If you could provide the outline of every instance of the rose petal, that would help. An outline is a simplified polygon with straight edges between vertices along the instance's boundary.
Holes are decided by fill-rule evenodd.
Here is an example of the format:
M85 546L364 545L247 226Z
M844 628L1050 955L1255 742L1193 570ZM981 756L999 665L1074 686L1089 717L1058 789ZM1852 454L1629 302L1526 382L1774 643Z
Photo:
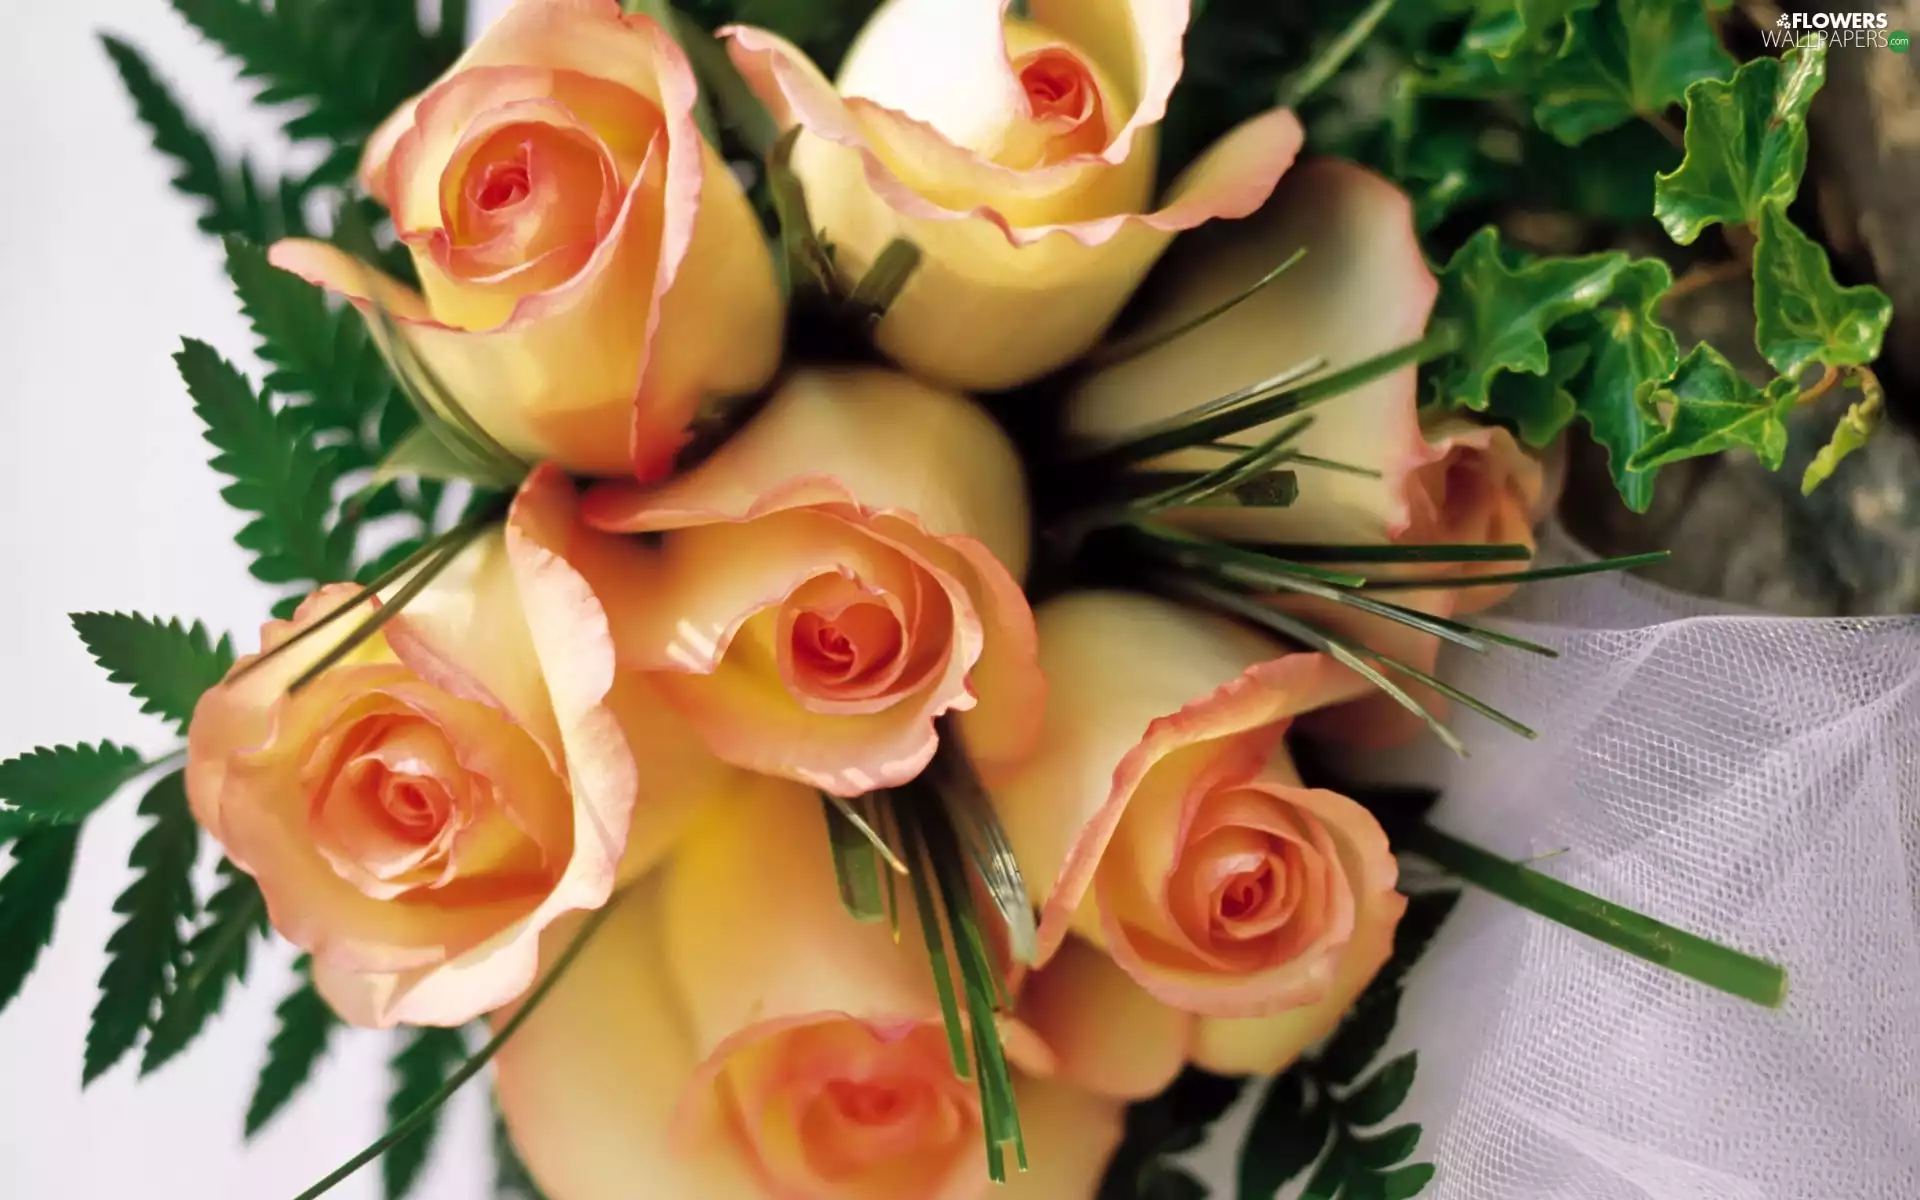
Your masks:
M1102 440L1168 417L1319 357L1337 371L1416 340L1423 331L1437 290L1415 235L1409 201L1398 189L1365 169L1335 160L1316 160L1291 172L1261 212L1245 221L1201 230L1181 240L1157 280L1141 333L1172 329L1245 291L1299 249L1307 254L1279 278L1207 324L1095 375L1079 386L1069 401L1069 425L1075 435ZM1436 456L1418 432L1416 370L1411 366L1313 408L1313 423L1295 443L1302 452L1382 472L1379 479L1305 468L1298 500L1287 508L1194 510L1179 515L1181 524L1211 533L1265 541L1381 541L1407 527L1409 474ZM1219 455L1189 452L1159 465L1217 467ZM1274 430L1271 424L1237 435L1248 445Z
M696 1154L670 1144L671 1117L696 1063L691 1038L666 980L658 880L629 889L605 924L540 1007L507 1043L496 1060L498 1102L515 1146L549 1200L631 1200L635 1180L643 1180L654 1195L721 1200L761 1200L764 1192L744 1161L728 1153ZM556 924L543 938L543 957L549 962L571 942L584 918L570 917Z
M1413 521L1403 540L1411 543L1516 544L1535 547L1534 524L1544 516L1545 472L1541 462L1525 451L1507 429L1454 418L1433 423L1426 432L1434 460L1417 472L1411 492L1414 506ZM1489 607L1512 594L1516 584L1457 589L1453 592L1455 613L1467 614ZM1522 569L1525 563L1461 563L1456 569L1462 578Z
M1152 998L1099 950L1077 937L1068 939L1047 966L1029 977L1019 997L1019 1012L1058 1057L1058 1079L1104 1096L1135 1101L1157 1095L1178 1075L1187 1058L1193 1034L1193 1018Z
M1138 785L1157 764L1184 748L1254 732L1275 741L1291 716L1356 695L1353 677L1320 655L1289 654L1235 623L1148 597L1096 591L1050 601L1038 615L1041 666L1049 681L1044 737L1033 760L990 793L1037 901L1043 903L1040 942L1042 963L1058 947L1076 920L1087 930L1087 914L1076 914ZM1144 836L1172 838L1178 830L1168 828Z
M782 120L807 129L794 150L793 168L808 190L811 215L836 247L836 260L849 278L859 278L891 241L906 237L923 252L920 266L875 332L882 349L924 377L970 389L1000 389L1035 377L1074 358L1096 340L1175 233L1217 218L1245 216L1262 204L1299 149L1302 133L1293 115L1278 111L1252 120L1211 149L1176 183L1167 206L1152 214L1139 214L1152 142L1133 124L1113 144L1126 160L1117 167L1083 157L1022 173L994 164L950 142L930 126L870 100L845 101L792 45L756 29L730 29L730 51L746 79ZM1164 79L1169 61L1177 64L1178 7L1143 4L1133 11L1150 16L1154 44L1143 49L1152 80Z

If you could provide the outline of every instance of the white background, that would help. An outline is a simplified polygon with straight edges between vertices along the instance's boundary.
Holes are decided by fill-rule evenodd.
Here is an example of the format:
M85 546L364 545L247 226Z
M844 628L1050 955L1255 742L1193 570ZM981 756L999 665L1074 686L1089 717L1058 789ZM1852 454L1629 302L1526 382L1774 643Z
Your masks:
M8 4L0 56L0 758L40 744L112 738L163 753L171 739L92 664L66 622L66 612L108 608L201 619L249 646L271 596L248 576L230 540L240 521L219 499L205 444L169 358L187 333L245 362L252 342L228 290L216 245L194 228L195 208L168 189L169 166L151 149L95 33L110 29L143 48L193 107L224 134L260 148L274 145L273 116L251 110L229 67L160 0L37 0ZM256 962L253 980L186 1054L146 1081L135 1079L137 1054L82 1094L79 1084L84 1033L135 834L134 793L91 821L53 945L21 997L0 1019L0 1196L8 1200L92 1200L111 1197L210 1200L286 1200L342 1161L382 1128L388 1038L363 1032L340 1037L311 1089L248 1149L241 1144L242 1117L289 974L283 951ZM424 1188L424 1200L478 1200L488 1194L485 1100L478 1086L457 1103ZM379 1195L377 1168L333 1193L355 1200Z

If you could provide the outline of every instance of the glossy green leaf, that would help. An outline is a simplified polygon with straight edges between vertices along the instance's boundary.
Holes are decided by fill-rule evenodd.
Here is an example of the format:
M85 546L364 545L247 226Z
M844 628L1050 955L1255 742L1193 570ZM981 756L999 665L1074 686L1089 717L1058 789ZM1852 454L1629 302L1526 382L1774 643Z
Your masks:
M1593 354L1591 346L1584 340L1555 345L1550 351L1548 371L1542 376L1508 371L1493 378L1489 392L1490 400L1485 412L1489 417L1513 426L1525 442L1536 447L1548 446L1576 416L1580 405L1568 385L1587 365Z
M1506 261L1497 231L1489 226L1475 234L1441 270L1435 321L1456 321L1463 332L1460 349L1436 363L1432 376L1437 398L1448 406L1482 410L1490 407L1492 382L1506 371L1546 377L1553 364L1546 334L1560 322L1596 307L1612 293L1617 277L1630 261L1624 253L1615 252L1576 258L1545 259L1513 265Z
M69 619L95 661L108 672L110 681L125 685L142 703L141 712L162 716L184 733L200 695L223 680L234 660L230 639L224 636L215 643L199 621L185 627L178 619L165 622L138 614L96 612L71 614Z
M1719 352L1703 342L1681 364L1671 383L1657 392L1656 403L1671 410L1666 427L1637 450L1632 465L1637 470L1651 469L1663 464L1735 448L1749 448L1770 470L1779 468L1787 448L1785 417L1792 408L1798 392L1790 380L1777 380L1764 391L1748 382Z
M1740 67L1731 80L1704 79L1687 90L1686 157L1678 170L1656 177L1655 214L1675 242L1690 245L1706 227L1716 223L1737 225L1758 222L1764 205L1789 203L1797 193L1807 160L1806 114L1825 77L1825 49L1814 47L1791 50L1782 60L1763 56Z
M1621 270L1608 303L1580 322L1577 330L1591 350L1590 363L1574 385L1580 415L1587 421L1595 440L1607 449L1611 475L1624 502L1635 512L1645 512L1652 501L1653 476L1635 463L1634 455L1661 430L1659 418L1650 398L1672 375L1680 362L1675 336L1659 321L1659 303L1674 281L1670 269L1658 259L1637 259Z
M1642 117L1657 117L1682 100L1689 86L1701 80L1725 77L1735 69L1701 0L1614 0L1570 16L1570 32L1559 52L1535 67L1534 116L1541 127L1567 144L1576 145L1594 135Z
M1810 363L1838 367L1866 365L1878 357L1892 315L1888 295L1869 285L1842 287L1835 280L1825 250L1796 227L1779 204L1768 204L1762 209L1754 258L1756 343L1770 364L1784 376L1794 377Z
M1466 31L1462 45L1467 50L1488 54L1497 59L1509 58L1523 50L1543 47L1557 50L1572 33L1570 18L1576 13L1595 8L1602 0L1484 0L1478 6L1481 12Z

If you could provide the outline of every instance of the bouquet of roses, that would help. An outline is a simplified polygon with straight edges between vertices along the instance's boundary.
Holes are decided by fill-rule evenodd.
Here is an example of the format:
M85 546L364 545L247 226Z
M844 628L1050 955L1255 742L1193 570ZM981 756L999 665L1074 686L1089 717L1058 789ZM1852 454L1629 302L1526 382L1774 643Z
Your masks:
M1418 1069L1413 1054L1380 1063L1406 974L1466 882L1727 993L1778 1005L1783 971L1497 856L1428 823L1429 796L1364 783L1373 752L1426 736L1463 751L1448 714L1473 713L1488 740L1534 731L1441 676L1438 653L1553 654L1477 616L1523 584L1658 558L1530 564L1576 418L1604 445L1623 498L1644 510L1660 465L1737 447L1779 466L1791 410L1839 386L1861 394L1806 480L1815 487L1878 421L1885 296L1835 282L1823 250L1791 220L1824 45L1737 64L1735 17L1693 0L1382 2L1336 14L1181 0L892 0L880 6L516 0L467 46L464 5L446 2L438 31L366 0L175 0L327 154L309 173L277 182L215 150L132 46L107 44L186 192L204 201L267 369L266 388L193 339L177 357L261 578L293 592L246 655L196 625L93 612L74 622L99 662L186 739L174 755L101 744L40 749L1 765L0 1005L14 997L51 931L86 816L138 779L145 821L85 1053L89 1080L138 1048L151 1071L192 1043L270 933L305 953L248 1120L256 1130L304 1083L337 1024L402 1029L392 1130L301 1200L384 1155L389 1196L412 1186L441 1102L490 1065L515 1185L560 1200L617 1197L1196 1196L1167 1106L1220 1110L1219 1076L1277 1076L1242 1159L1241 1196L1410 1197L1434 1178L1415 1125L1392 1123ZM1603 207L1565 148L1594 140L1642 154L1649 209L1682 246L1720 226L1728 263L1755 276L1758 347L1779 377L1757 384L1704 343L1685 355L1659 314L1673 268L1617 249L1573 255L1476 225L1476 204L1530 187L1583 214ZM220 851L220 888L202 903L191 875L204 838Z

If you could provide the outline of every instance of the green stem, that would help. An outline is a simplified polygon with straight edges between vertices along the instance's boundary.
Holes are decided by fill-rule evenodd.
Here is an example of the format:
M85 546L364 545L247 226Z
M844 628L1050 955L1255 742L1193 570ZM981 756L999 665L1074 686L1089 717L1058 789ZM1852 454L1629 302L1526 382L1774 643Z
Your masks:
M316 1200L417 1131L446 1101L486 1066L541 1005L615 908L610 904L592 913L543 979L530 992L521 1006L486 1044L450 1076L435 1093L358 1154L316 1184L299 1194L294 1200Z
M1770 1008L1780 1007L1787 995L1787 976L1782 967L1686 932L1572 886L1445 833L1423 822L1394 831L1396 848L1430 860L1461 879L1514 904L1623 951L1724 992Z
M1333 77L1351 56L1372 34L1393 7L1397 0L1376 0L1282 87L1279 96L1280 106L1290 108L1295 107Z

